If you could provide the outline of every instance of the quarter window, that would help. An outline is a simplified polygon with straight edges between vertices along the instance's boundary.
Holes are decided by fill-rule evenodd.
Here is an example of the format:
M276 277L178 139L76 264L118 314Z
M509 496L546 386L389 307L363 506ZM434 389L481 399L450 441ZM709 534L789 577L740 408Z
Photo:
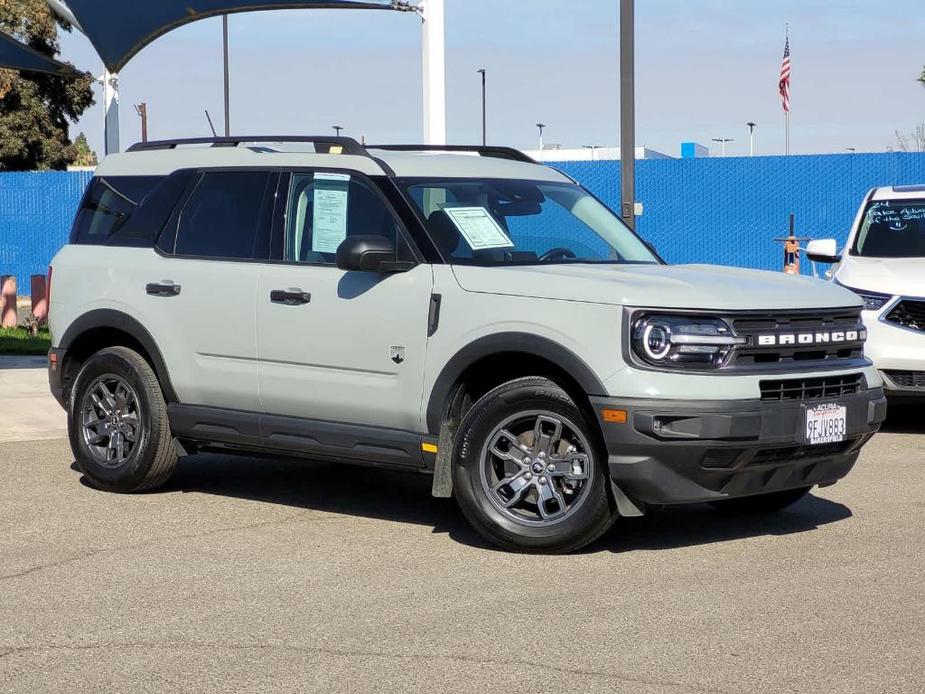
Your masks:
M144 200L165 178L158 176L116 176L94 178L87 190L74 222L71 235L71 243L80 244L102 244L127 225L132 216Z
M275 173L249 172L219 172L205 173L183 209L179 222L175 251L179 255L216 258L265 260L268 256L272 211L272 182L276 180Z
M286 240L287 259L303 263L335 265L337 247L350 235L376 235L386 237L396 244L398 238L396 221L378 193L365 182L350 174L314 172L293 174L290 188L286 219Z

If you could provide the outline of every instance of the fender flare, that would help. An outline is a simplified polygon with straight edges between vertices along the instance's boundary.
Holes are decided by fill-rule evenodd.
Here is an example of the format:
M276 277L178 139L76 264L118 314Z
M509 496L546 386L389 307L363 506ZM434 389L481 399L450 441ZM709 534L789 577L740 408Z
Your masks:
M170 380L169 373L161 353L154 339L148 331L138 320L123 312L112 309L95 309L84 314L72 322L59 342L57 349L62 350L66 358L69 348L82 336L93 329L106 328L115 329L130 335L145 349L152 362L152 366L160 384L166 401L170 403L180 403Z
M606 389L591 368L575 353L550 339L527 333L507 332L489 335L475 340L458 351L447 363L437 378L428 399L426 413L427 431L434 436L439 433L446 403L452 388L464 371L475 362L489 356L505 353L520 353L542 358L556 365L569 374L588 395L606 394Z

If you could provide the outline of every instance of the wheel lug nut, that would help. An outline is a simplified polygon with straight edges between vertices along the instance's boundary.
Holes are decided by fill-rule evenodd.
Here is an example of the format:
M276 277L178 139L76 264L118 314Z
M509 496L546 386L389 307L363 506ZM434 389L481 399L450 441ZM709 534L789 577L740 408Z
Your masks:
M540 452L538 455L539 458L543 458L545 457L545 453L544 452Z
M528 472L529 473L526 473L525 477L528 481L533 479L533 474Z
M529 465L531 462L531 460L529 456L525 456L522 460L522 463L525 465Z
M550 464L547 469L548 472L555 472L556 469L554 464Z

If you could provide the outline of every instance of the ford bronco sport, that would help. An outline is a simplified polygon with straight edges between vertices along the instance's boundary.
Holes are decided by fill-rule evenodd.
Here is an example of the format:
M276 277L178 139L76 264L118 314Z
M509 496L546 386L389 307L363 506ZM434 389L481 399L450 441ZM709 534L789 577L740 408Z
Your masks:
M577 549L603 534L618 516L641 516L648 508L702 501L744 512L775 511L846 475L886 414L881 379L862 354L866 336L857 295L814 279L723 267L667 265L609 209L570 178L506 147L363 147L352 139L272 137L151 142L107 158L99 167L78 211L69 242L52 261L50 385L68 415L70 440L78 467L92 486L114 492L140 492L165 484L183 454L199 451L313 457L432 473L435 496L456 498L467 519L489 541L518 551L563 552Z

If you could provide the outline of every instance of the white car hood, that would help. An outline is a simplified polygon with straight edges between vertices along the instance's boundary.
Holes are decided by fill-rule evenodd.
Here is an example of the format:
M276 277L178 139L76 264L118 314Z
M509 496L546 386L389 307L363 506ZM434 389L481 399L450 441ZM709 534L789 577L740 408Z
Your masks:
M835 273L836 280L845 286L885 294L918 297L925 297L925 258L871 258L846 255Z
M680 308L715 310L805 309L861 306L860 300L855 294L830 282L778 273L708 265L596 265L564 264L499 268L464 266L453 266L457 279L463 289L473 292L641 307Z

